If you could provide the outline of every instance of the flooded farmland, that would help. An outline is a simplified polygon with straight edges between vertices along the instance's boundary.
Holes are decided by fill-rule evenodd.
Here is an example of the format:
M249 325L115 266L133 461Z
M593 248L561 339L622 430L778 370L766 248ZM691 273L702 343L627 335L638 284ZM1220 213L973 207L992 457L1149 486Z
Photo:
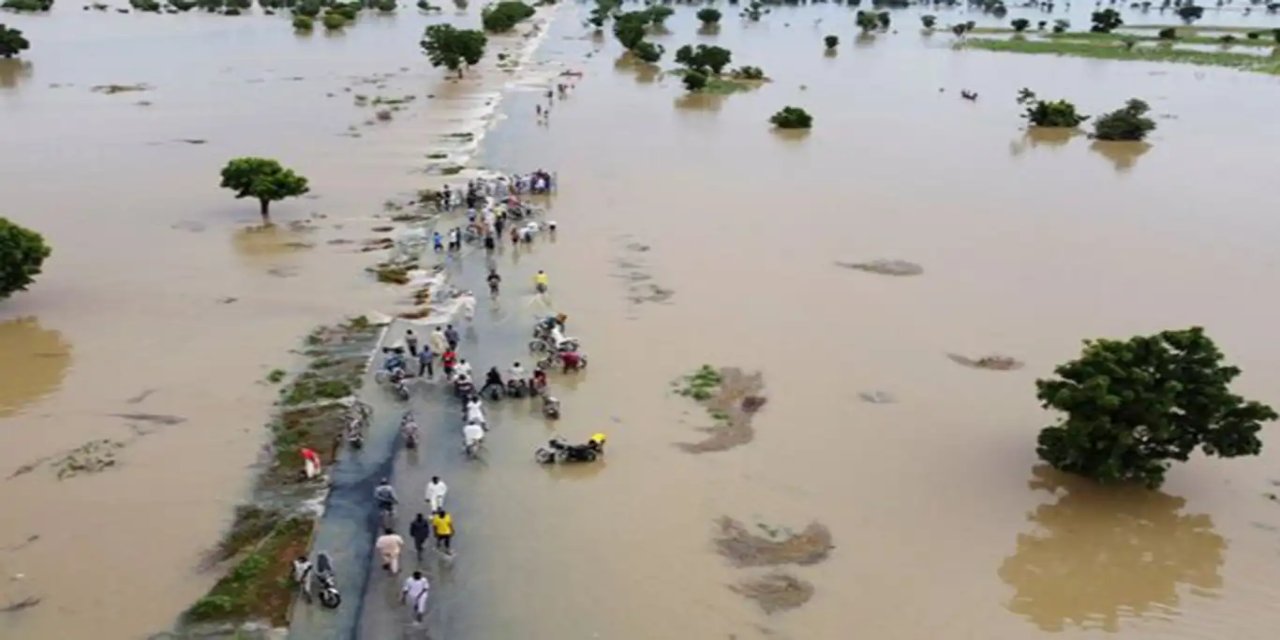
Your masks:
M562 227L557 241L502 267L514 289L542 268L552 275L554 301L591 353L591 370L561 394L566 412L556 430L573 439L607 430L611 449L605 465L547 471L530 460L550 432L538 423L495 433L486 466L455 471L450 496L471 503L448 601L470 601L441 622L451 638L984 637L1270 638L1279 622L1280 506L1264 496L1280 478L1272 426L1262 456L1178 465L1160 492L1104 490L1039 466L1034 435L1052 419L1036 403L1033 381L1079 351L1079 340L1202 324L1243 372L1237 391L1273 404L1280 379L1280 348L1269 338L1280 309L1259 294L1280 284L1269 241L1280 225L1268 212L1270 155L1280 139L1269 109L1280 100L1280 78L1223 69L952 50L950 33L919 34L919 9L893 11L895 31L858 39L847 6L778 7L754 24L729 7L716 35L698 34L692 8L681 6L655 41L671 52L684 43L717 43L734 51L734 64L760 65L772 81L751 92L688 99L677 77L618 64L618 42L583 30L584 6L561 6L531 69L584 73L544 126L533 115L541 93L491 68L447 84L415 48L427 16L369 16L339 35L295 36L284 16L117 15L58 5L50 15L3 15L34 43L0 86L2 215L44 233L55 251L33 290L0 302L0 589L0 605L37 596L40 604L0 615L0 636L137 638L166 628L216 577L196 569L252 480L275 388L262 382L313 325L368 311L397 312L402 294L363 273L375 259L351 246L379 235L385 202L443 182L428 155L469 152L447 135L470 130L500 108L478 162L513 170L553 169L562 183L548 214ZM672 381L704 364L761 373L769 402L752 415L753 440L729 450L692 455L676 445L701 440L714 419L695 401L672 393ZM1097 115L1137 96L1150 102L1159 127L1143 148L1027 133L1013 98L1024 85ZM230 156L274 156L311 178L313 195L274 206L275 229L260 229L256 207L217 188L217 172ZM740 567L717 548L724 518L769 541L821 525L833 544L820 562ZM120 444L113 467L60 480L52 462L98 439ZM741 594L780 570L811 591L798 606L773 612ZM797 138L769 130L768 116L788 104L814 114L814 131ZM354 95L417 97L382 123ZM880 260L919 265L910 278L838 267ZM990 371L962 366L947 356L1013 358L1021 367ZM519 298L502 310L514 324L539 311ZM1221 16L1221 24L1269 24L1267 16ZM181 416L180 424L132 420L119 414ZM938 8L939 23L960 22L966 12ZM148 86L145 91L92 92L108 84ZM842 36L834 56L822 52L827 32ZM476 22L476 7L443 18ZM85 575L108 576L122 598ZM1076 7L1071 20L1087 26L1088 8Z

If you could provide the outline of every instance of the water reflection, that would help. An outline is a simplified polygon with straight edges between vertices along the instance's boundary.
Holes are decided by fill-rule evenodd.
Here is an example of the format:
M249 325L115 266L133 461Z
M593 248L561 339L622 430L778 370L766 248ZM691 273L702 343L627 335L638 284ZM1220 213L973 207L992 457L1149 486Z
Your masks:
M15 88L21 81L25 81L31 77L33 69L33 65L31 62L19 59L0 59L0 88Z
M61 332L42 328L36 318L28 317L0 322L0 357L5 375L0 378L0 418L16 414L28 405L37 401L59 388L71 364L71 345L64 340Z
M1218 590L1223 583L1218 571L1224 562L1225 540L1215 532L1209 515L1179 513L1186 503L1184 499L1135 487L1104 487L1063 475L1044 466L1034 468L1030 488L1047 490L1058 496L1056 503L1039 505L1028 517L1039 530L1018 536L1016 552L1005 560L997 574L1016 591L1007 607L1046 631L1060 631L1069 626L1118 632L1121 618L1176 614L1180 599L1179 585L1194 587L1193 593Z
M718 94L713 94L705 92L687 92L674 99L674 105L677 109L689 111L700 111L715 112L719 111L724 102L725 96Z
M259 226L251 226L237 230L231 238L237 255L252 261L274 258L311 248L302 233L279 225L268 224Z
M1116 171L1122 173L1131 169L1139 158L1151 149L1151 145L1143 142L1106 141L1096 140L1090 145L1090 149L1098 153L1112 162Z
M1014 156L1020 156L1029 149L1040 147L1053 148L1060 148L1082 133L1077 129L1058 127L1033 127L1028 128L1021 137L1014 140L1010 143L1010 153Z

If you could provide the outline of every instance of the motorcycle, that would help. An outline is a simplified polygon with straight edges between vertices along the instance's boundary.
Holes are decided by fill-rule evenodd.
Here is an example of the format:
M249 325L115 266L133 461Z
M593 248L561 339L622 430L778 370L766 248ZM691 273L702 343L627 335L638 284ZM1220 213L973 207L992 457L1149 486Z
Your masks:
M405 448L412 450L417 448L419 428L411 412L406 412L402 419L401 426L401 432L404 442Z
M465 399L474 394L476 390L473 382L469 381L458 381L454 383L453 389L455 396L460 399Z
M559 419L560 415L560 401L557 399L548 395L544 395L542 403L542 412L544 417L551 420Z
M506 386L506 393L509 397L516 398L522 398L529 392L528 381L521 379L508 379Z
M549 370L554 366L562 367L563 364L561 352L549 355L537 362L536 365L544 370ZM586 368L588 361L587 354L579 353L579 364L578 369L581 370Z
M563 438L557 437L548 441L547 445L538 448L535 452L535 460L542 464L580 462L593 462L604 455L603 444L593 441L584 444L576 445L568 444Z
M341 597L336 584L336 576L332 561L328 554L320 551L317 555L314 572L314 579L318 589L317 595L322 606L331 609L337 608L341 602Z
M392 378L393 389L397 397L402 401L408 401L410 397L410 393L406 382L408 375L401 375Z
M478 423L472 423L464 427L464 453L470 459L474 459L478 457L480 448L483 443L484 437L484 429Z
M529 341L529 351L536 353L548 352L553 353L560 351L578 351L580 344L578 338L567 337L563 338L558 344L549 336L542 338Z

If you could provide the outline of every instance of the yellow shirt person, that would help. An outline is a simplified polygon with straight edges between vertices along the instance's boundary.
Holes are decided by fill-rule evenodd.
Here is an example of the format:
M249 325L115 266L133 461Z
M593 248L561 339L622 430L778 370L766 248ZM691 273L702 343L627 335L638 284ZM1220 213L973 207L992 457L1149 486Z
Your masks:
M451 514L441 509L433 514L431 521L436 540L436 548L452 554L451 545L451 539L454 533L454 527Z

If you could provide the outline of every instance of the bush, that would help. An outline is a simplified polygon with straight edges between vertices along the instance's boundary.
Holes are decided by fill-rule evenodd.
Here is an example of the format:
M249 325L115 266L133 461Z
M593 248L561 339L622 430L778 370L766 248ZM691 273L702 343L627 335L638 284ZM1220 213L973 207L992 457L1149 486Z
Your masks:
M615 36L626 50L632 49L641 42L646 34L646 26L651 19L646 11L636 11L622 14L616 17L613 32Z
M1177 8L1176 12L1180 19L1188 24L1202 17L1204 12L1204 8L1188 3Z
M155 0L130 0L129 4L134 9L140 12L146 12L159 13L161 10L161 4Z
M317 0L306 0L294 7L293 11L295 15L305 16L309 18L315 18L321 13L321 6Z
M53 5L53 0L5 0L0 6L4 8L19 12L46 12L50 10Z
M922 15L921 20L922 24L925 29L933 29L936 23L937 19L935 15L930 14L928 15Z
M731 62L732 52L724 47L703 45L699 44L695 47L688 45L681 46L675 53L675 62L686 66L690 70L705 73L709 70L712 74L719 75L725 66Z
M19 54L23 51L29 49L30 45L29 41L24 37L22 31L14 28L8 28L4 24L0 24L0 56L7 59Z
M1228 457L1259 454L1262 444L1257 436L1262 422L1278 418L1272 407L1232 394L1227 385L1240 374L1240 369L1222 364L1223 355L1198 326L1185 330L1167 331L1151 336L1137 336L1126 341L1108 340L1086 341L1081 357L1056 367L1054 379L1036 380L1037 396L1043 407L1062 411L1067 417L1039 432L1037 451L1039 457L1061 471L1082 475L1103 482L1138 482L1152 488L1159 487L1172 460L1186 461L1197 447L1209 455Z
M839 43L839 38L834 35L828 35L824 37L824 44L827 49L833 49L837 47Z
M1011 25L1016 32L1021 33L1025 31L1029 27L1030 23L1029 20L1023 18L1019 18L1011 21Z
M696 15L697 19L705 25L717 24L721 19L722 15L720 11L716 9L708 7L699 10Z
M516 24L536 14L534 8L520 1L506 0L485 8L482 13L482 24L485 30L492 33L500 33L510 31Z
M699 91L706 87L709 79L707 75L701 71L691 70L687 70L682 77L682 81L686 89L691 92Z
M1094 124L1095 129L1094 136L1101 140L1130 141L1142 141L1148 133L1156 128L1156 122L1144 116L1149 110L1149 105L1143 101L1135 98L1128 101L1124 107L1115 111L1099 117Z
M9 297L12 293L25 290L41 272L41 268L45 259L51 254L51 249L46 245L42 236L38 233L15 224L0 216L0 300Z
M812 117L804 109L788 106L782 109L771 117L769 121L776 127L782 129L808 129L812 127Z
M658 62L664 52L664 48L647 41L642 41L630 50L635 57L643 62L651 64Z
M735 79L757 81L764 80L765 76L763 71L760 67L752 66L743 66L730 72L730 75Z
M1158 33L1158 38L1162 40L1175 40L1177 37L1177 33L1175 28L1171 27L1167 27L1159 30Z
M323 18L322 23L327 30L341 30L347 23L347 19L341 14L335 12L333 13L326 13Z
M1097 33L1110 33L1116 28L1123 25L1123 21L1117 11L1113 9L1108 9L1100 11L1096 11L1091 14L1092 25L1091 31Z
M1062 19L1056 19L1052 31L1054 33L1064 33L1070 28L1070 24L1068 20Z
M398 7L396 0L379 0L375 3L375 7L382 13L388 13L395 12Z
M304 15L296 15L293 19L292 23L295 30L302 31L310 31L313 29L314 23L313 19Z
M1027 107L1023 115L1033 126L1060 128L1075 128L1090 117L1077 113L1075 105L1065 100L1049 101L1040 100L1032 90L1024 88L1019 92L1017 103Z

